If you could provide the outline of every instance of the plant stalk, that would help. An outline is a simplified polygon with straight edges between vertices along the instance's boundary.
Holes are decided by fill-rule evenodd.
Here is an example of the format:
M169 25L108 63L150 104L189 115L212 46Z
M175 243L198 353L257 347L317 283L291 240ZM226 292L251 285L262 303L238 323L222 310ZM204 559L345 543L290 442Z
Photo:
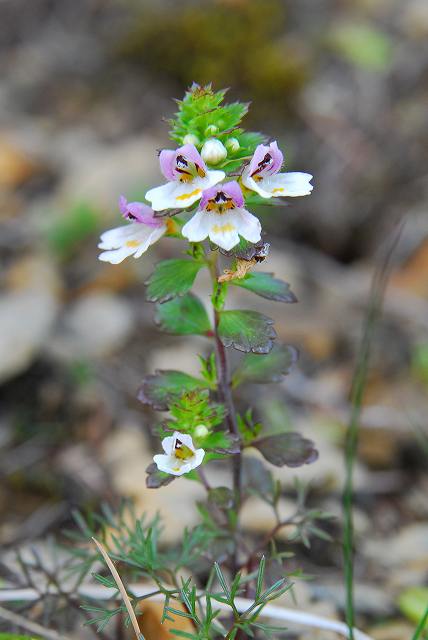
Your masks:
M220 399L225 405L227 412L226 420L229 431L235 439L239 439L239 432L237 424L236 413L232 392L232 386L230 372L226 350L220 338L218 329L220 320L220 313L214 306L214 333L217 363L218 389ZM241 451L232 457L233 488L235 497L236 509L237 514L239 514L242 498L242 480L241 457ZM212 252L212 259L210 262L210 270L212 278L214 292L217 285L217 280L219 276L218 261L218 252ZM232 560L232 570L233 576L236 572L238 567L238 561L237 554L238 546L236 543L235 548L234 556Z

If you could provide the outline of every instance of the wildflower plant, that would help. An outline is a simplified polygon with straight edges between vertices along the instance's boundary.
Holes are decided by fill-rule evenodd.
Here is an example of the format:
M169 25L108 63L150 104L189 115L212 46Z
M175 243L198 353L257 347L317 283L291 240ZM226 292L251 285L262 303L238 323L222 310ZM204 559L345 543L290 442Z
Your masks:
M139 258L154 242L174 237L183 241L183 256L159 262L147 282L146 299L156 305L155 318L160 330L172 335L199 335L207 338L207 351L200 359L200 376L193 376L175 369L157 371L144 378L137 396L142 403L168 416L152 429L158 440L153 462L147 469L147 486L155 490L174 482L199 481L207 491L206 500L198 505L202 523L186 533L178 548L168 552L159 545L160 521L136 521L134 526L115 527L116 535L102 538L110 553L131 579L149 578L165 599L164 618L182 616L192 620L194 632L177 631L176 636L190 638L242 638L273 631L258 619L264 607L291 586L282 561L290 554L277 549L274 538L282 527L293 524L294 537L308 544L311 534L326 536L314 523L324 514L305 508L305 489L296 484L297 508L286 520L281 519L278 507L282 489L269 467L296 467L316 461L317 453L312 442L290 429L286 420L282 430L271 430L254 416L254 407L236 406L234 395L242 385L280 382L297 360L297 351L289 345L277 345L273 319L255 310L227 308L228 291L235 286L268 300L283 303L297 302L289 285L258 266L269 261L269 246L253 207L267 204L281 207L284 198L309 195L312 189L310 173L282 172L284 157L275 140L270 142L260 133L245 131L240 124L249 106L239 102L224 104L225 91L193 85L178 103L178 111L170 121L170 136L177 147L160 151L159 160L164 182L145 193L148 204L120 198L119 207L126 224L101 234L101 260L116 264L129 257ZM240 525L240 511L246 499L255 495L271 507L276 524L261 541L248 540ZM211 276L211 313L192 291L196 276L205 268ZM212 486L205 470L214 460L231 466L231 486ZM237 606L236 597L244 595L252 601L245 611ZM242 354L232 372L229 355L234 349ZM111 618L110 613L97 608L100 627ZM181 580L179 576L183 568L194 573L194 579ZM141 598L130 592L131 602L136 608ZM98 579L107 586L115 586L103 576Z

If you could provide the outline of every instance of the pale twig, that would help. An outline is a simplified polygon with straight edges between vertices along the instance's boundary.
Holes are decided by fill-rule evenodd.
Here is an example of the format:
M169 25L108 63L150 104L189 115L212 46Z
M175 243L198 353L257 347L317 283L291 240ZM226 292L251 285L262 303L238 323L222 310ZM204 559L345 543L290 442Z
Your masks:
M263 609L260 614L261 618L278 620L285 624L289 623L301 626L305 626L317 629L329 630L339 634L344 638L349 639L348 627L345 623L302 611L298 611L268 604ZM81 585L76 595L97 600L107 600L114 597L116 590L96 585ZM20 599L24 600L37 599L38 595L35 590L25 589L13 589L9 590L0 590L0 601L10 601ZM138 598L148 596L153 588L138 584L131 584L128 589ZM253 604L252 600L241 598L235 598L235 604L239 613L243 613ZM354 640L372 640L372 638L361 631L354 629ZM148 598L153 601L163 601L165 596L161 593L155 593ZM224 611L230 611L229 605L216 601L217 608Z
M16 613L0 607L0 618L20 628L42 637L48 640L70 640L68 636L63 635L53 630L44 627L35 622L31 621ZM15 592L18 593L19 589Z
M137 640L145 640L139 628L138 622L133 608L126 590L114 564L102 544L92 537L92 539L103 557L115 581L124 603L131 621Z

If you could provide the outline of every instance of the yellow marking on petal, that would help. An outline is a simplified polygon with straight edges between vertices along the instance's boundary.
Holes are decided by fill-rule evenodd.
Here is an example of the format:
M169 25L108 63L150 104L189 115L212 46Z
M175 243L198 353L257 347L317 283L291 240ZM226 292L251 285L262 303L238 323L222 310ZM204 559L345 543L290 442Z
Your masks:
M222 233L231 232L235 230L235 226L234 225L230 223L226 223L225 225L213 225L212 230L216 233Z
M194 454L192 450L177 438L174 445L174 453L175 457L182 460L186 460L192 457L193 457Z
M183 201L188 199L201 193L201 189L198 188L196 189L190 193L181 195L176 197L176 201L177 200Z
M206 175L206 173L203 168L197 165L196 166L198 175L200 176L198 177L204 178Z
M284 192L284 188L274 188L272 191L272 193Z
M140 241L134 240L130 240L126 242L126 246L132 248L136 248L140 246Z

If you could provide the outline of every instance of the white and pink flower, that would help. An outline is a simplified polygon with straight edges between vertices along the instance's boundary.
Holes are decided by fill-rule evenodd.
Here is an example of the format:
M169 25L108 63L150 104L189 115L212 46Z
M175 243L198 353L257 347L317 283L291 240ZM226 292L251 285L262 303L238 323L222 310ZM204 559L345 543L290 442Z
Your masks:
M203 192L198 211L194 215L182 228L182 235L192 242L199 242L209 237L212 242L225 250L229 250L239 243L240 236L252 243L258 242L261 238L261 225L258 219L244 208L244 199L241 189L236 181L233 181L214 186Z
M138 259L147 249L164 235L168 229L168 220L156 218L152 208L140 202L134 202L128 203L125 197L121 196L119 200L119 208L122 214L130 223L107 231L102 234L98 247L104 251L98 256L101 261L118 264L131 255Z
M242 177L242 182L245 187L256 192L263 198L279 197L293 197L309 195L314 187L310 182L313 177L310 173L294 172L279 173L283 163L283 154L278 148L276 140L269 145L262 144L257 147L249 164L244 170Z
M179 476L187 473L202 464L205 453L204 449L195 449L191 436L175 431L172 436L168 436L162 440L162 447L165 453L155 455L153 459L159 470L172 475Z
M145 196L156 212L170 208L187 208L201 198L203 191L224 179L225 173L219 170L208 170L206 164L193 144L186 144L175 150L162 150L159 157L161 170L168 182L163 185L149 190Z

